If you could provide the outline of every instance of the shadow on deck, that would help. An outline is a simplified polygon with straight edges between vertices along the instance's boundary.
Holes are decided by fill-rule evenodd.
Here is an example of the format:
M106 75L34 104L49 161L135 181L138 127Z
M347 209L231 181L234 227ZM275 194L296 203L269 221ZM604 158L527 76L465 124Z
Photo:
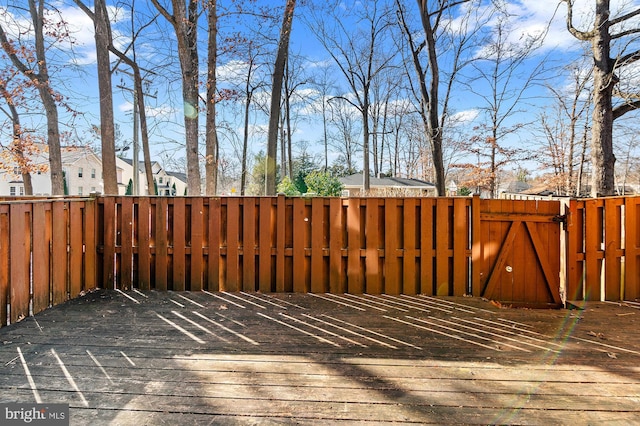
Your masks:
M68 302L0 330L0 403L19 402L69 403L71 424L308 424L348 422L443 424L542 424L633 423L640 417L640 335L640 309L632 304L590 303L575 311L505 309L477 298L436 298L420 296L174 292L124 292L100 290Z

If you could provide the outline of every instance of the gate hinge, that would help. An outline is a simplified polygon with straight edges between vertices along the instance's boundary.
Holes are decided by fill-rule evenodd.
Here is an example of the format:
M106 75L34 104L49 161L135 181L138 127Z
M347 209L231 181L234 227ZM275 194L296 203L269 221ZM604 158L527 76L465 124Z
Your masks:
M566 226L567 222L567 216L566 214L564 215L556 215L552 218L553 222L558 223L560 223L563 227Z

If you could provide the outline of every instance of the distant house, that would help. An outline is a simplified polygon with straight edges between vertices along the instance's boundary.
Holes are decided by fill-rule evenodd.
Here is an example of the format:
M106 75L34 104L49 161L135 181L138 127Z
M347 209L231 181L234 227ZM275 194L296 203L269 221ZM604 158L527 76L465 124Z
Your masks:
M92 193L104 193L101 158L95 154L91 148L87 146L61 147L62 166L64 175L66 195L75 195L86 196ZM35 170L31 174L33 190L33 195L51 195L51 180L47 147L41 144L36 154L32 154L29 159ZM159 163L153 161L152 169L159 195L184 195L186 186L186 175L182 173L165 171ZM0 170L0 196L18 196L25 195L24 182L18 166L11 169ZM116 168L118 191L119 195L125 195L129 182L133 177L132 160L116 158ZM144 163L140 161L139 174L139 186L145 190L140 192L146 194L146 179L144 171Z
M167 196L180 196L184 195L187 186L185 173L167 171L157 162L152 162L151 167L158 195ZM126 194L126 189L130 180L132 181L134 172L133 167L133 160L129 159L117 158L117 165L119 169L119 190L121 195ZM140 191L141 194L147 194L147 183L144 162L140 161L138 167ZM120 182L123 182L121 187Z
M410 178L388 177L370 177L370 191L365 195L372 196L436 196L437 192L434 184L422 180ZM359 196L363 195L363 173L357 173L339 179L344 186L344 196Z
M62 165L67 195L88 195L93 192L103 192L102 168L101 161L88 146L68 146L61 148ZM31 156L30 161L38 170L31 173L33 191L33 195L51 195L51 181L47 148L43 144L38 153ZM10 171L0 171L0 195L24 195L24 183L22 177L17 167Z

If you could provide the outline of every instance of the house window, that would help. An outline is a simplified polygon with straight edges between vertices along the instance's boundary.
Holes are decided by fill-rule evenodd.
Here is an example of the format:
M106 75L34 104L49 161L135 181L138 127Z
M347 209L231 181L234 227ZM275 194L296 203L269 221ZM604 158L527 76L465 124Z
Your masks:
M15 186L11 186L10 189L10 196L15 196L16 194L16 188Z
M81 178L83 177L83 168L81 167L79 168L78 169L78 177Z
M83 187L81 186L79 187L78 188L78 195L82 196L83 194Z
M19 191L21 197L22 196L24 195L24 187L20 186L22 187L19 187Z
M163 182L163 177L159 177L159 184L161 184L162 186Z
M96 169L94 168L92 169L91 170L91 178L94 179L96 178Z
M94 186L95 187L91 187L91 192L94 193L96 192L96 187Z

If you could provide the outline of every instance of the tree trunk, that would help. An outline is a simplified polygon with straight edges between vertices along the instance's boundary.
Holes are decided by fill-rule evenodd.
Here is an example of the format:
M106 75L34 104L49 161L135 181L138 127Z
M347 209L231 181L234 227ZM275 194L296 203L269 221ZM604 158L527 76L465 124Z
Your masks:
M205 191L206 195L215 195L217 190L219 152L218 145L216 119L216 109L217 95L216 97L217 83L216 71L217 63L217 0L208 0L209 13L208 18L208 60L207 97L206 126L205 155L206 159L205 166L206 184Z
M613 150L613 109L612 102L613 88L617 82L617 78L614 73L613 63L610 59L610 49L611 37L609 31L609 0L596 0L595 31L591 41L594 60L594 95L593 102L591 155L592 161L592 184L591 193L593 197L614 195L614 167L616 159Z
M280 115L282 91L285 67L287 60L289 46L289 42L296 0L287 0L285 8L276 58L274 67L268 136L267 155L265 159L265 195L276 195L276 161L277 151L278 129Z
M187 171L187 189L188 195L201 195L201 178L199 164L199 149L198 145L199 139L199 63L197 39L198 9L199 0L188 0L188 15L184 0L172 0L173 16L156 0L151 0L155 7L173 26L175 31L178 45L178 55L181 67L186 149Z
M94 22L98 79L98 85L100 100L100 125L103 186L104 193L110 195L118 195L115 153L115 133L113 107L111 75L109 53L109 47L111 43L111 33L109 19L104 0L95 0L94 4L95 12Z

